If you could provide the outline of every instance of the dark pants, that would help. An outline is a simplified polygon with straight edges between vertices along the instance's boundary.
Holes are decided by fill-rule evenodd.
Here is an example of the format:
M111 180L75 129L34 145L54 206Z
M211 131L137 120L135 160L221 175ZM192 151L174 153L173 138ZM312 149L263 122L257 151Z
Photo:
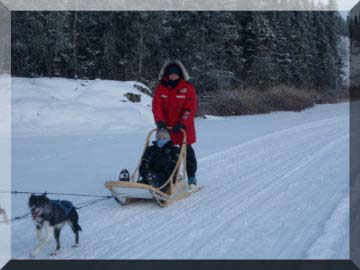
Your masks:
M194 177L195 177L197 169L197 162L194 150L191 145L187 145L187 159L186 163L187 167L187 174L189 178Z

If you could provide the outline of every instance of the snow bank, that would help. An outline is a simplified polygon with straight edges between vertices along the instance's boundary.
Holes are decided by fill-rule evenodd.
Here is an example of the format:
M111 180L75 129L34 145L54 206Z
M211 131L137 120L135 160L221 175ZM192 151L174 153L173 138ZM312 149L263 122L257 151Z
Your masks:
M59 78L40 78L36 79L22 78L12 78L12 125L13 135L17 136L42 135L62 135L95 133L130 132L141 129L153 124L153 120L151 110L151 97L139 91L134 86L135 84L147 89L146 85L136 82L128 82L97 80L90 81L84 80L75 80ZM137 103L130 102L124 95L130 93L141 95L141 102Z

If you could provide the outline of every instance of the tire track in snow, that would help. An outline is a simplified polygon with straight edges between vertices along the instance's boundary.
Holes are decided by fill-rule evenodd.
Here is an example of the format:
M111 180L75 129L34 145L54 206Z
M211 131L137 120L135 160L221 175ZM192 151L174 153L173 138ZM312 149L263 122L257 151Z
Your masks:
M300 165L294 167L294 168L288 172L289 168L285 168L284 172L285 174L274 182L276 185L270 185L269 187L261 189L259 185L255 188L256 192L247 196L241 199L243 200L238 202L238 198L234 200L234 204L226 206L231 209L237 205L242 207L242 212L245 212L248 207L256 203L258 197L263 197L262 203L266 203L265 199L271 201L271 196L265 197L264 195L267 193L273 194L275 190L281 191L287 185L290 180L291 182L290 176L300 170L306 168L306 166L317 160L321 160L323 156L336 147L345 140L347 136L343 136L337 140L325 145L322 149L316 153L311 157L305 157L300 163ZM227 227L227 223L223 226L218 228L217 230L212 232L215 234L222 230L225 230L224 226ZM235 222L238 218L241 219L241 212L239 215L235 216L233 220L229 220L229 223ZM282 182L281 180L288 180ZM225 217L228 213L224 214Z
M322 160L322 158L336 147L345 140L347 136L344 136L339 139L331 143L325 145L320 151L315 154L310 158L305 159L297 166L292 169L281 177L277 179L276 184L270 186L264 189L259 189L254 193L245 198L240 201L234 201L234 204L228 206L230 209L237 206L241 208L241 212L230 219L228 219L226 223L214 230L213 233L215 235L225 230L228 226L230 224L236 223L242 219L242 213L245 213L253 207L256 207L260 197L262 205L263 204L271 203L277 193L282 191L289 183L293 179L289 178L294 174L304 169L313 162ZM207 243L203 246L206 247Z
M266 138L257 138L252 141L252 144L259 144L259 141L267 140L272 139L273 136L277 137L281 134L287 136L291 133L302 131L306 129L312 129L316 127L321 127L331 124L338 124L339 121L343 120L343 118L337 118L324 120L309 124L303 125L293 128L280 131L264 136ZM227 156L225 163L231 161L234 157L238 157L239 153L239 149L247 146L251 148L253 146L248 143L246 143L239 146L234 147L229 150L223 151L227 154L219 153L211 156L216 162L219 166L210 165L212 171L219 171L219 167L221 168L223 162L219 162L220 158ZM199 202L190 202L190 204L199 205L205 205L215 198L211 195L219 195L215 193L210 195L207 187L202 196L197 196ZM193 223L188 226L183 227L182 230L178 231L176 237L174 235L174 241L181 240L187 232L191 231L191 227L198 227ZM214 215L214 210L220 212L224 209L213 209L212 211L208 211L208 218L211 219ZM198 223L202 223L202 220L206 219L206 214L202 213L201 216L201 221ZM309 142L308 137L303 137L303 142ZM200 166L204 165L204 159L199 160ZM253 190L258 191L261 185L259 185ZM207 161L212 160L208 156L205 160ZM245 203L248 199L248 196L243 199ZM283 171L280 171L278 175L282 175ZM256 157L251 160L258 160L258 157ZM159 248L164 245L162 242L159 246ZM228 190L233 188L230 184ZM235 200L235 204L239 204L237 200ZM184 211L188 211L189 209L184 208ZM226 171L223 167L221 171ZM321 130L320 132L322 133L325 131ZM312 161L310 159L307 164ZM260 157L263 153L260 152ZM202 168L202 171L207 169ZM206 197L204 201L204 196ZM179 221L181 222L181 217ZM226 222L224 226L226 226ZM191 199L192 197L188 198ZM228 207L231 208L232 206Z
M230 169L233 167L242 169L242 168L247 166L254 170L255 160L261 160L256 169L261 168L266 161L271 160L279 154L285 151L289 151L287 144L279 144L265 152L264 145L269 145L275 138L280 138L280 141L285 140L280 135L284 136L285 138L293 134L304 132L309 129L319 128L330 124L336 125L345 118L340 117L318 121L303 125L275 132L252 140L231 148L219 153L214 154L199 160L200 167L199 171L204 172L209 171L214 172L219 174L219 176L224 175L225 169ZM319 144L323 144L323 140L315 141L315 144L313 148L314 142L311 140L314 136L315 129L311 133L300 137L296 136L294 142L294 143L303 145L303 147L290 151L300 151L297 155L301 155L305 150L310 151L317 148ZM274 166L271 168L272 172L277 172L275 178L279 177L283 174L287 172L288 168L282 168L281 163L284 161L278 158L280 166ZM260 145L260 151L254 154L251 154L255 145ZM241 177L248 176L248 172L244 172L244 174L239 173ZM317 130L320 134L324 134L323 130ZM231 190L231 186L227 189ZM296 163L300 161L295 160ZM214 192L217 193L218 189ZM230 177L230 182L232 181Z
M306 129L312 129L316 127L321 127L325 125L333 124L331 128L345 118L338 118L334 119L326 120L304 125L300 127L293 128L281 131L274 134L263 136L270 140L273 135L277 136L282 133L284 136L288 136L288 132L292 133L295 132L303 131ZM277 176L281 175L285 172L285 176L283 176L284 179L287 178L293 173L305 167L312 162L312 161L322 157L329 151L344 139L342 138L338 141L324 146L324 151L317 155L313 158L306 157L301 165L299 165L293 169L290 173L286 167L284 171L280 171ZM198 200L194 200L189 203L196 205L199 204L206 204L213 199L216 192L210 195L208 187L203 191L207 194L203 196L196 196ZM224 151L229 158L224 160L227 162L233 158L232 155L239 156L238 149L249 145L249 143L246 143L239 146L234 147L229 150ZM186 232L191 231L191 227L196 227L196 225L192 224L191 225L178 232L174 240L181 240ZM222 165L221 161L219 166L219 158L223 156L223 153L212 155L212 157L216 162L218 166L210 165L213 171L217 171ZM211 219L214 215L214 211L209 211L208 218ZM203 164L204 160L211 161L211 158L208 157L200 160L200 163ZM277 185L277 189L281 189L282 186L287 184L284 182ZM249 198L247 195L246 198L243 198L243 203L249 202ZM200 223L206 218L206 214L202 214ZM251 143L259 143L260 140L257 138ZM303 142L308 142L308 137L305 137ZM319 143L315 143L315 149L317 149ZM261 184L253 190L259 190ZM268 190L273 191L274 187L269 187ZM239 202L235 199L235 204L239 205ZM213 233L213 234L222 229L221 227ZM261 190L257 193L264 193L267 191L261 191ZM215 209L215 211L221 211L224 209ZM253 196L259 196L256 192ZM221 171L226 171L223 167ZM257 157L252 160L256 160L259 158ZM234 205L230 205L229 208L233 207ZM203 198L206 195L207 200ZM231 185L228 189L232 189ZM321 133L325 132L322 129ZM228 222L223 225L226 226ZM338 135L336 132L334 135ZM259 154L261 157L262 153ZM201 170L205 170L204 168Z
M280 130L263 136L257 137L251 140L246 142L230 148L218 153L212 154L206 157L199 159L198 162L201 163L209 162L211 160L216 160L217 157L220 158L224 156L236 156L238 153L235 151L240 149L249 145L258 143L269 139L273 137L277 137L280 135L285 134L289 135L295 133L318 127L320 127L335 123L338 123L344 120L348 120L348 117L334 117L336 118L331 118L312 122L300 125L293 127Z

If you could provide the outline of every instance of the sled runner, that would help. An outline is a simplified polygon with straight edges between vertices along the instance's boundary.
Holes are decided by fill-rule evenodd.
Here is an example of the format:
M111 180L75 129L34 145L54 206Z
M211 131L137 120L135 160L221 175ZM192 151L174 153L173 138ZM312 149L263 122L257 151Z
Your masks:
M202 189L202 187L199 187L193 190L190 190L187 182L186 163L186 134L184 130L180 130L183 134L183 142L181 146L179 157L173 171L166 182L161 186L157 188L147 184L139 183L140 178L139 169L141 165L141 158L137 167L130 177L130 181L109 181L105 183L105 187L108 188L115 199L119 203L125 205L141 199L150 200L154 200L162 207L166 207L172 203L187 197L193 193ZM149 145L151 136L157 129L153 129L147 136L142 156Z

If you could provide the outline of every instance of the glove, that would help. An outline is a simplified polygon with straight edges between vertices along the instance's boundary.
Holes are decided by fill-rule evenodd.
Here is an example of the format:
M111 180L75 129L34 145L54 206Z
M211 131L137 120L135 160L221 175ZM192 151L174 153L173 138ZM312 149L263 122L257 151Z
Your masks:
M130 181L130 174L128 170L126 169L124 169L120 172L119 177L119 181Z
M179 134L180 130L185 128L186 127L182 124L180 123L178 123L173 127L172 131L177 134L178 132Z
M158 129L166 129L167 127L166 123L162 121L160 121L156 123Z
M145 179L149 184L155 187L158 187L157 177L155 173L151 171L148 171L146 174Z

